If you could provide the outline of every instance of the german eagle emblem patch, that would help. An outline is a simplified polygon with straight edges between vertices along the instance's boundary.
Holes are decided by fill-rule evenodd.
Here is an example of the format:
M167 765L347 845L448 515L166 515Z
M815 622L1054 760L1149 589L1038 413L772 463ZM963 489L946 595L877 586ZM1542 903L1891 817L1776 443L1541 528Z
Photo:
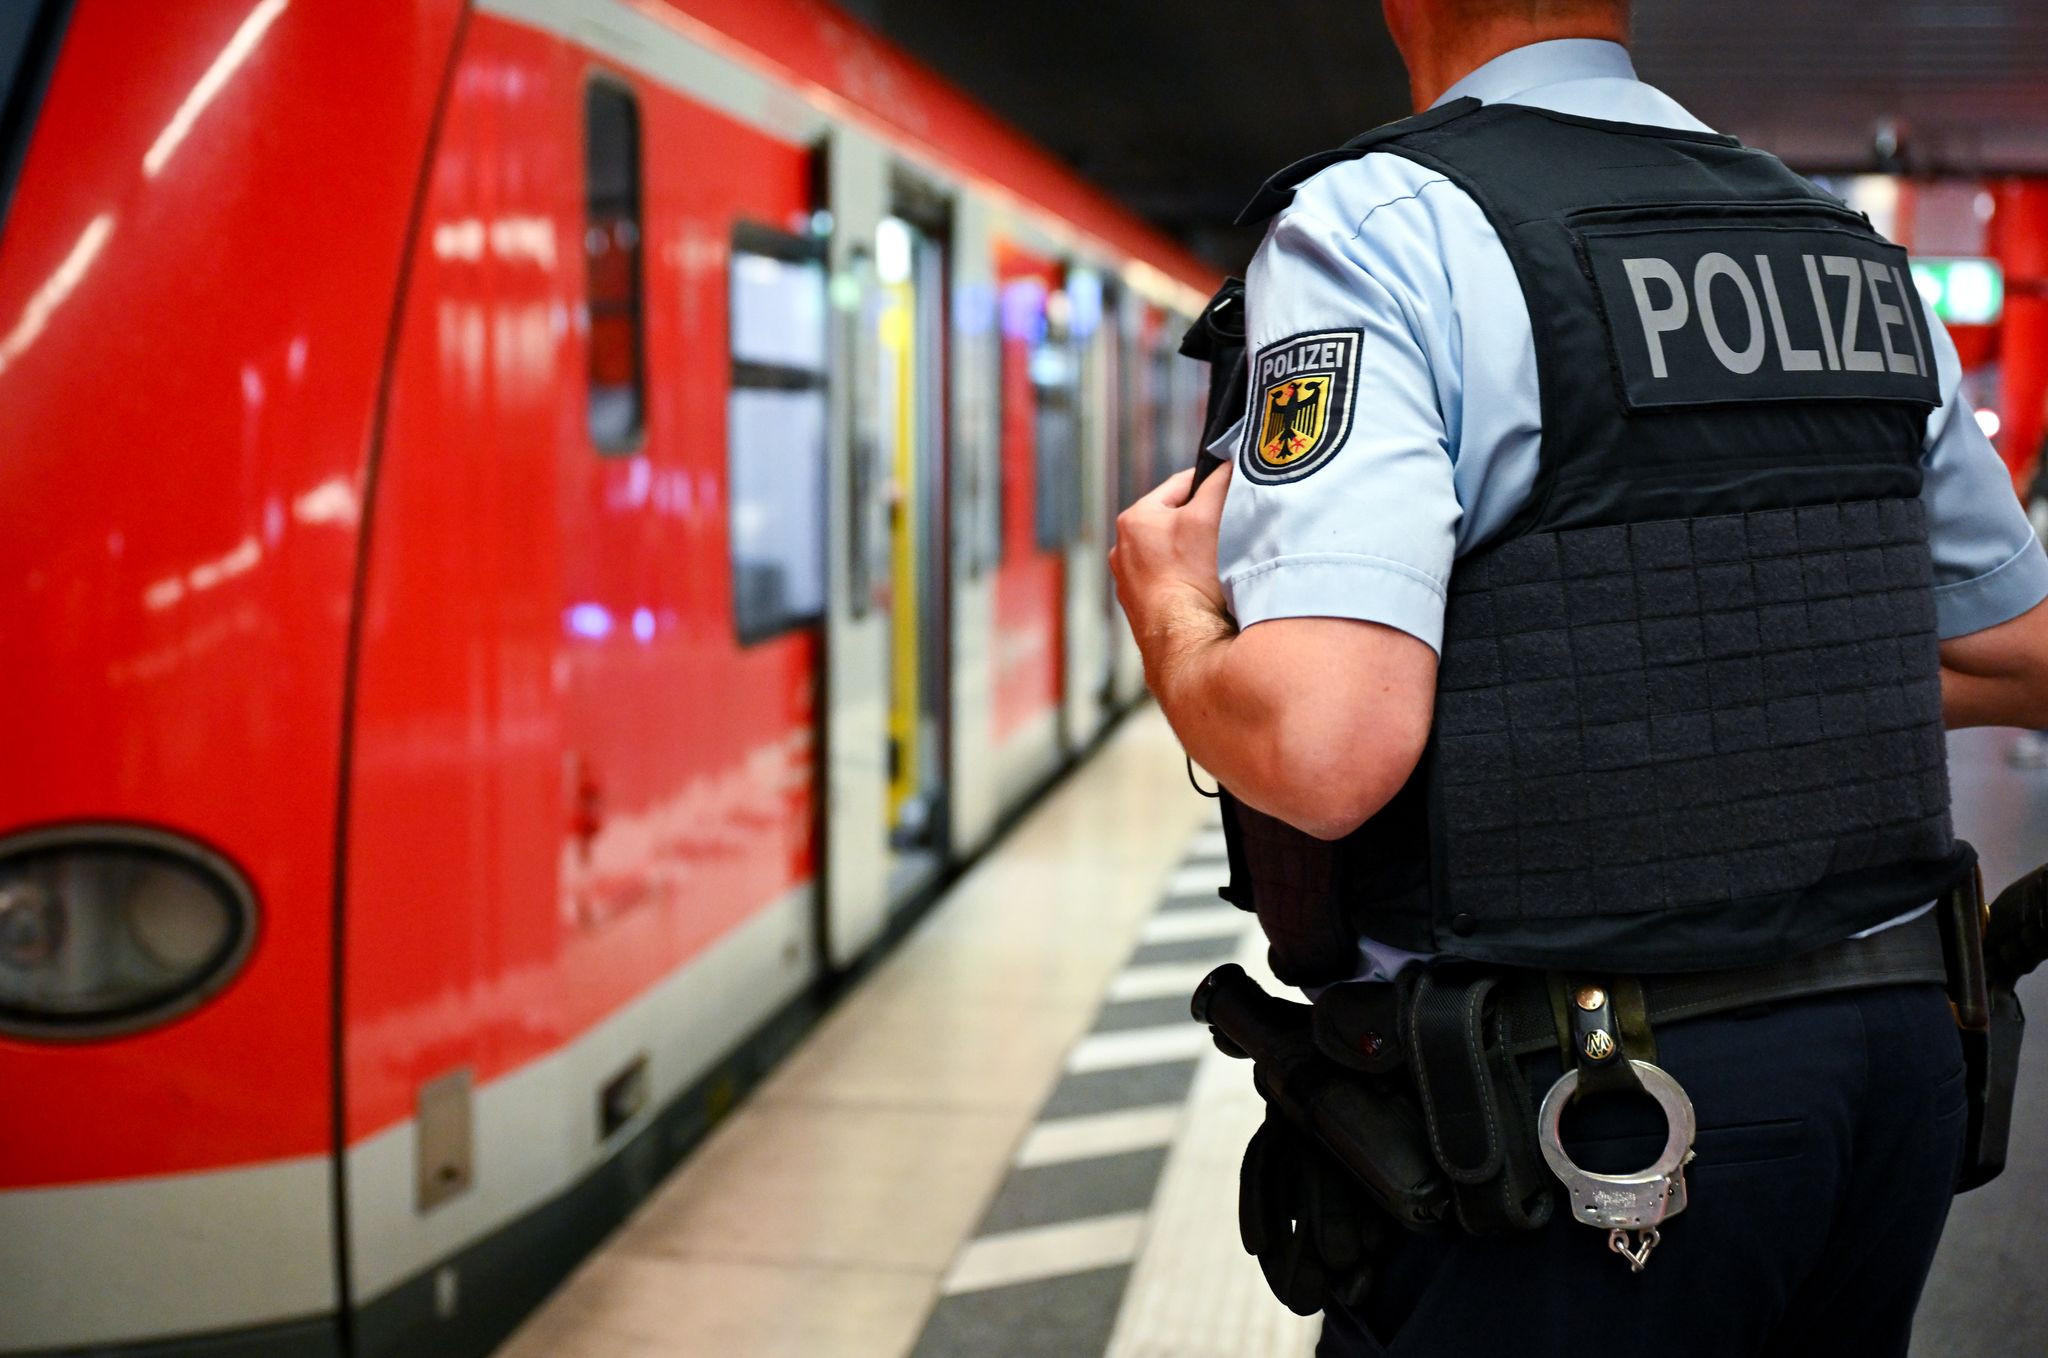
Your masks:
M1298 335L1260 349L1252 370L1253 407L1247 426L1242 471L1255 482L1274 485L1301 480L1326 464L1350 435L1362 331L1342 330Z

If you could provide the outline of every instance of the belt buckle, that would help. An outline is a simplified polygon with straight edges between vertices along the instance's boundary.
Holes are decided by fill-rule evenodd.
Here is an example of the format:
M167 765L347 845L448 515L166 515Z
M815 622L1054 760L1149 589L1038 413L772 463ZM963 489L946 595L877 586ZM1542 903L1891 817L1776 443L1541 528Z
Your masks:
M1616 1175L1593 1173L1578 1166L1564 1149L1559 1136L1562 1113L1577 1094L1581 1075L1577 1067L1567 1069L1544 1097L1538 1114L1537 1141L1548 1167L1568 1190L1573 1218L1586 1225L1608 1231L1610 1248L1630 1262L1632 1272L1642 1273L1650 1253L1660 1241L1659 1225L1686 1209L1687 1197L1684 1168L1692 1159L1697 1120L1692 1103L1681 1085L1668 1072L1649 1062L1629 1060L1643 1090L1661 1106L1668 1124L1667 1144L1655 1163L1635 1173Z

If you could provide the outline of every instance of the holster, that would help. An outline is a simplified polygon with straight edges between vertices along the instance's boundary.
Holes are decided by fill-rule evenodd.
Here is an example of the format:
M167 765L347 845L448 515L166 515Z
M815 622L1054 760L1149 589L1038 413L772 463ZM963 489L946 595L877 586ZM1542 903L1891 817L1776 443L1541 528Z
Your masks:
M2048 865L2043 865L2009 886L1987 910L1983 905L1981 874L1958 888L1942 901L1944 938L1950 974L1949 994L1956 1014L1965 1059L1968 1107L1966 1141L1957 1179L1957 1192L1966 1192L1994 1180L2006 1166L2025 1018L2016 994L2016 983L2048 957Z
M1513 1052L1503 1040L1492 997L1500 972L1455 964L1412 969L1394 986L1336 986L1311 1007L1268 996L1235 964L1219 968L1205 980L1192 1005L1197 1019L1210 1025L1226 1051L1253 1059L1256 1085L1270 1106L1343 1168L1396 1222L1412 1230L1432 1231L1455 1220L1468 1233L1490 1235L1537 1228L1549 1219L1555 1193L1535 1147L1533 1104Z
M1324 1007L1293 1003L1267 994L1239 967L1229 963L1208 975L1192 1000L1193 1017L1211 1027L1225 1051L1252 1059L1258 1091L1294 1128L1338 1163L1393 1220L1412 1230L1432 1231L1444 1223L1450 1212L1450 1189L1431 1155L1421 1113L1397 1079L1398 1055L1384 1038L1375 1048L1378 1057L1349 1053L1342 1041L1326 1037ZM1389 1035L1399 1033L1390 1011L1384 1025Z
M2006 1167L2025 1017L2014 991L2001 988L1990 991L1988 1019L1983 1030L1961 1029L1967 1083L1968 1113L1965 1146L1957 1177L1956 1192L1966 1192L1993 1181Z
M1239 1235L1278 1299L1298 1314L1310 1315L1335 1301L1355 1305L1369 1292L1397 1226L1416 1232L1437 1232L1456 1222L1472 1233L1491 1234L1543 1225L1554 1198L1537 1160L1530 1101L1490 997L1499 976L1468 967L1411 969L1397 985L1337 986L1311 1007L1269 996L1235 963L1209 973L1190 1006L1226 1054L1254 1061L1254 1083L1267 1105L1266 1119L1247 1147L1240 1173Z

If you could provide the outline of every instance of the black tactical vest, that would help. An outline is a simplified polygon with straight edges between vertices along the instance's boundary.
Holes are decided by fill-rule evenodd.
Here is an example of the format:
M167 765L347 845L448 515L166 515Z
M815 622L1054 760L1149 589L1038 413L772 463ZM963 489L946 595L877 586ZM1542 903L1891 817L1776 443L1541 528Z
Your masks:
M1960 869L1950 821L1930 557L1920 495L1926 417L1940 402L1933 350L1902 250L1773 158L1728 138L1465 100L1380 130L1277 175L1245 216L1271 216L1310 173L1369 150L1404 155L1464 188L1484 211L1514 262L1533 328L1542 406L1540 469L1530 502L1500 534L1456 562L1450 585L1433 738L1411 782L1371 823L1329 845L1226 798L1234 901L1259 912L1282 980L1317 985L1356 974L1358 938L1507 965L1656 973L1748 965L1808 950L1885 921L1939 894Z

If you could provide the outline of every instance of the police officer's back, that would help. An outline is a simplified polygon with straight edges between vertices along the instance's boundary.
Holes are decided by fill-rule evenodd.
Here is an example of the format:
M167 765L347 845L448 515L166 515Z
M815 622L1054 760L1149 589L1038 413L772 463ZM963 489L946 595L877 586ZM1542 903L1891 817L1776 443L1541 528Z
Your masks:
M1249 277L1249 409L1228 450L1235 471L1184 505L1173 483L1124 518L1119 590L1146 653L1149 679L1192 754L1229 788L1240 903L1255 906L1281 978L1312 989L1400 977L1402 1023L1461 1002L1474 1042L1509 1053L1470 1106L1511 1119L1519 1079L1539 1093L1561 1074L1571 995L1626 988L1638 1013L1661 1012L1651 1050L1698 1110L1697 1162L1654 1262L1634 1273L1504 1170L1497 1149L1518 1139L1478 1117L1477 1155L1461 1161L1460 1114L1424 1093L1436 1158L1488 1192L1456 1191L1462 1231L1399 1239L1363 1294L1330 1302L1325 1350L1577 1352L1595 1342L1685 1354L1789 1351L1795 1345L1899 1352L1944 1219L1963 1133L1961 1062L1927 905L1967 873L1948 818L1942 724L2040 724L2048 706L2048 566L1998 462L1957 395L1959 364L1946 337L1919 305L1901 253L1777 162L1704 127L1632 74L1622 4L1389 0L1420 114L1275 177L1250 211L1272 224ZM1492 979L1592 975L1619 980L1563 993L1555 1052L1498 1033ZM1591 1106L1570 1141L1586 1169L1630 1169L1662 1145L1663 1121L1634 1103ZM1685 1000L1685 976L1710 972L1759 1002L1731 1011ZM1419 1076L1433 1039L1419 1022L1408 1063Z

